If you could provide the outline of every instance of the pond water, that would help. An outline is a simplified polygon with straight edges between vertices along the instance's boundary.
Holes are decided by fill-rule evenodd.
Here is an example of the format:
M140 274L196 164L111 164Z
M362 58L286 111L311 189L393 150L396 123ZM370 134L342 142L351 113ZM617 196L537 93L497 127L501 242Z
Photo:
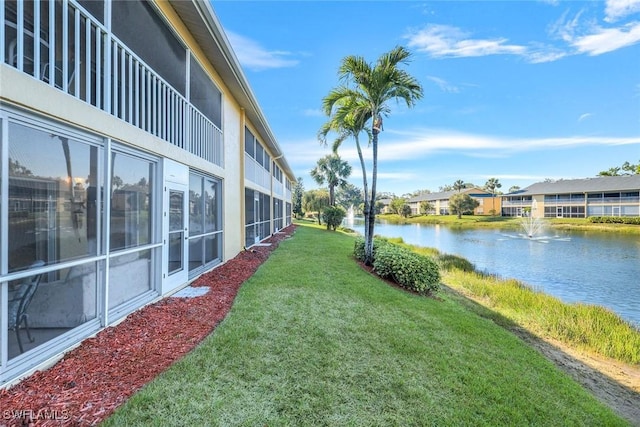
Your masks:
M543 230L531 240L518 232L493 229L464 229L435 225L414 224L402 225L380 222L375 225L375 234L390 237L402 237L406 243L427 247L434 247L442 252L461 256L472 262L478 270L497 275L504 278L514 278L568 303L579 302L604 306L612 310L628 321L640 328L640 237L611 233ZM363 234L365 232L362 219L355 218L345 225Z

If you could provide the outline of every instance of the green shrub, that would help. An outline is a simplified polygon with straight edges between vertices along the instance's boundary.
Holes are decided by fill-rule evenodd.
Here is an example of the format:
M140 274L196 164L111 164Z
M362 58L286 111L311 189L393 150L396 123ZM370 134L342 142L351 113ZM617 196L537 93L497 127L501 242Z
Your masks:
M361 262L365 261L365 239L361 236L356 238L354 245L354 257ZM376 251L381 247L391 244L387 238L377 237L373 239L373 257L375 260Z
M354 249L353 254L356 259L362 262L364 262L365 258L365 239L362 237L357 237L355 240L354 245Z
M588 221L592 223L618 224L640 225L640 217L621 217L603 216L595 216L593 217L588 217Z
M374 270L380 277L391 279L399 285L407 289L423 294L429 294L438 290L440 286L440 275L438 265L431 259L392 244L387 244L378 248L375 252L375 256L373 264Z
M336 230L337 227L341 225L342 222L346 215L345 209L339 206L330 206L325 208L323 212L322 217L326 224L328 230Z

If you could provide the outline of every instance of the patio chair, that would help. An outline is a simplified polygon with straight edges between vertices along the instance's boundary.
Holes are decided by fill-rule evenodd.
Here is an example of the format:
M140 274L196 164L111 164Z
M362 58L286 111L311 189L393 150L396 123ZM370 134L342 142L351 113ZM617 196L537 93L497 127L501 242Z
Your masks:
M17 284L17 288L10 292L9 296L8 315L9 330L15 330L21 355L24 351L20 333L20 327L23 323L26 330L29 342L34 342L34 338L31 336L28 323L28 316L26 312L40 283L43 274L37 274L27 278L21 283ZM32 264L30 268L35 268L45 266L45 261L37 261Z

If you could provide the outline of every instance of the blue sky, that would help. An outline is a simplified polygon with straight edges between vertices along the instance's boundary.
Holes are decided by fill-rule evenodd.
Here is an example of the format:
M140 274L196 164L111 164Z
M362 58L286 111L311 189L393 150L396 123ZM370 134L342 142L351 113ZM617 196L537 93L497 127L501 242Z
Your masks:
M512 186L525 186L547 179L587 178L625 162L640 163L640 0L565 1L211 1L265 115L296 176L304 178L306 190L319 187L308 174L319 159L331 151L318 143L317 132L326 120L320 110L322 98L339 84L337 72L342 57L356 54L372 64L382 54L401 44L412 52L412 61L404 68L422 84L425 95L412 110L390 101L391 112L380 135L378 190L399 195L423 189L434 191L459 179L483 186L490 177L498 178L504 193ZM350 182L362 188L362 176L353 142L347 140L338 153L354 167Z

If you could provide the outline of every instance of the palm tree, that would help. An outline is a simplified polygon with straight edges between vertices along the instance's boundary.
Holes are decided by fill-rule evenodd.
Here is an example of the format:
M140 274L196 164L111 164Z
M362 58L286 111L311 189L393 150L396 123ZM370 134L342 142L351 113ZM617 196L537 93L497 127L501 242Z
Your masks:
M378 141L379 133L383 130L382 119L391 113L386 103L391 100L404 101L408 107L413 107L416 101L422 98L423 90L417 80L398 66L403 63L407 63L411 54L406 48L399 46L381 56L374 65L366 62L361 56L348 56L343 59L339 68L339 78L345 83L330 92L323 100L323 110L331 117L328 126L330 130L346 131L349 136L356 136L365 129L365 125L371 120L370 141L372 148L372 175L370 196L365 198L365 264L371 264L373 257L373 237L375 214L372 204L376 196ZM363 158L361 159L365 189L367 193L366 177ZM335 150L344 139L334 144Z
M357 98L353 97L339 97L340 93L336 92L335 97L328 96L323 99L323 109L326 115L330 116L329 121L324 124L318 133L318 137L321 143L326 144L327 135L331 132L339 134L333 144L332 150L336 154L338 149L345 140L351 137L354 138L363 176L363 208L365 223L365 241L368 241L369 225L370 217L366 213L373 209L374 202L369 196L366 166L359 139L360 134L364 131L367 136L370 145L372 138L371 131L365 126L370 116L360 113L365 110L366 104Z
M466 188L464 181L460 180L456 180L453 185L453 189L458 192L461 192L461 190Z
M501 188L502 185L497 178L490 178L485 184L485 188L486 190L491 192L492 196L492 215L495 215L495 198L497 191L497 189Z
M336 154L330 154L318 160L316 167L310 172L313 179L320 185L322 185L326 182L329 189L329 202L330 206L335 206L335 188L344 186L349 182L345 179L351 175L351 167L347 162L343 160Z

